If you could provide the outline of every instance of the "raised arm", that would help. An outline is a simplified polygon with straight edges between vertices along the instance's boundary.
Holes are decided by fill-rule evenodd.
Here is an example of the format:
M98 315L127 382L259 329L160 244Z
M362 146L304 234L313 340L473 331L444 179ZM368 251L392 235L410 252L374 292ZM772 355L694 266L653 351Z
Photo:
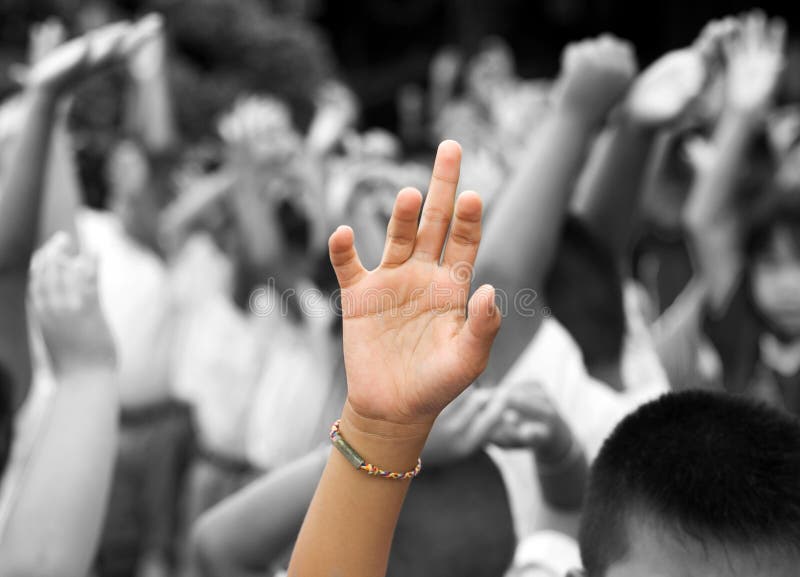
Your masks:
M28 269L32 253L37 244L44 180L57 104L60 98L88 74L114 61L128 49L129 24L115 24L60 46L33 67L26 79L27 86L23 95L26 107L22 130L16 141L11 163L0 189L0 360L9 368L15 383L15 400L17 407L25 398L31 375L25 308Z
M688 48L669 53L654 63L637 78L623 106L599 142L578 187L573 210L600 237L607 241L609 249L621 260L626 256L637 213L644 174L659 129L676 122L700 93L705 79L705 70L702 57L695 49Z
M461 154L458 145L449 141L440 145L425 206L417 226L422 197L419 191L405 188L398 195L388 229L382 264L371 272L363 268L354 249L352 230L341 226L330 238L330 256L342 289L344 352L349 394L341 419L340 434L369 463L392 472L412 472L436 416L475 379L486 366L490 347L501 322L492 287L483 286L468 300L470 276L454 265L474 263L480 237L481 201L474 192L463 193L454 204ZM371 476L353 466L338 450L331 454L297 540L289 569L289 576L344 575L351 577L377 577L385 574L393 532L410 481Z
M74 157L74 148L68 129L68 118L71 100L71 96L66 96L58 103L54 121L50 147L47 159L47 164L42 211L40 215L38 245L43 244L57 232L62 231L77 239L75 216L83 198ZM29 59L31 68L59 48L66 41L66 30L59 20L52 18L32 27L29 36Z
M763 122L783 67L784 55L785 23L778 19L768 20L757 11L743 18L738 33L729 38L724 47L727 64L726 91L726 104L713 137L715 151L712 163L699 173L687 204L685 216L695 255L699 280L704 285L711 310L718 311L725 306L742 270L741 239L741 225L737 209L738 183L748 156L748 150Z
M488 221L480 260L477 265L478 276L489 280L509 297L509 308L514 305L514 299L523 289L539 291L556 250L562 219L570 201L575 184L596 133L602 126L608 113L622 98L635 71L635 63L629 45L606 36L569 46L564 52L561 74L557 84L553 108L538 130L534 133L509 186L494 206ZM490 380L499 381L535 333L541 316L509 314L498 339L487 374Z
M177 144L177 135L169 86L167 63L167 44L162 17L157 14L150 14L142 19L138 25L140 32L147 40L131 54L127 62L129 74L132 81L126 108L127 122L129 131L137 136L150 153L158 153L170 150Z
M25 470L0 540L0 574L12 576L61 577L84 577L90 569L104 516L116 446L117 410L115 379L115 353L111 337L101 312L97 292L95 264L86 256L73 256L75 249L64 233L45 245L35 259L32 267L31 292L37 318L58 384L52 403Z

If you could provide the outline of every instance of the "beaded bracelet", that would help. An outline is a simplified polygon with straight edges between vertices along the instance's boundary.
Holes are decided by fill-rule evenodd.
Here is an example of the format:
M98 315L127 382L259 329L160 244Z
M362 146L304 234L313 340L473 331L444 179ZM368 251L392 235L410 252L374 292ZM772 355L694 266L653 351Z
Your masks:
M389 479L400 480L413 479L420 473L422 465L418 458L416 467L412 470L403 473L386 471L374 465L367 463L345 439L340 435L340 426L341 420L337 420L332 426L330 432L330 438L332 443L355 468L364 471L369 475Z

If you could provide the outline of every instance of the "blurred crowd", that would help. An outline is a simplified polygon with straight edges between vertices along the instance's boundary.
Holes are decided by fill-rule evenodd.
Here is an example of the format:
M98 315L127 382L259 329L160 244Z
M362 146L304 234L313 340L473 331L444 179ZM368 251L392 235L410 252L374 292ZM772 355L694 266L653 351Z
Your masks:
M430 62L426 88L406 87L398 97L398 133L362 125L358 98L296 19L285 52L301 51L311 63L287 68L280 52L263 51L258 69L275 76L246 91L217 87L227 101L223 114L207 113L208 134L181 134L178 118L188 91L175 92L176 75L193 75L174 54L168 17L155 13L113 23L99 11L72 31L53 18L30 28L28 61L8 71L17 87L0 107L0 575L126 577L281 575L286 569L291 549L329 451L327 432L347 397L337 279L328 260L327 238L341 223L352 227L361 261L370 270L380 264L395 195L406 186L426 192L436 142L456 139L463 155L459 189L479 192L486 216L476 275L497 287L504 319L487 372L442 414L423 453L426 471L412 486L397 530L388 575L556 576L581 563L575 538L590 466L612 429L637 407L668 392L701 389L752 397L790 415L800 416L800 105L783 97L784 78L800 72L786 67L787 25L758 11L709 22L693 42L640 67L632 44L609 34L565 46L557 78L522 78L509 45L500 37L485 38L472 55L444 46Z

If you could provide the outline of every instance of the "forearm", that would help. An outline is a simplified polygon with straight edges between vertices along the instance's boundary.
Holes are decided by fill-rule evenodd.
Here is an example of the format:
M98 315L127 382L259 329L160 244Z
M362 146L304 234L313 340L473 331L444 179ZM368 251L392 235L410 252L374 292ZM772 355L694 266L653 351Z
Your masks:
M297 535L321 474L328 459L329 451L328 447L314 452L267 475L223 502L202 516L192 530L190 561L196 574L229 577L239 575L263 574L270 564L288 548Z
M21 492L14 506L0 545L0 573L4 575L25 575L71 577L83 577L89 570L98 540L107 501L116 445L117 425L117 406L114 379L112 371L75 372L61 381L46 423L29 462Z
M160 68L134 78L128 97L126 109L128 118L127 122L132 133L138 135L147 149L152 152L161 152L172 149L177 143L177 130L175 125L172 101L166 68Z
M476 265L476 277L491 283L509 297L509 312L498 335L486 375L489 381L499 382L533 336L538 326L539 315L525 316L514 310L514 300L522 289L540 292L546 274L555 255L564 214L570 202L576 178L584 163L595 128L578 116L555 110L533 136L523 162L513 178L507 191L499 198L490 215ZM523 247L510 252L507 247Z
M685 210L685 219L691 240L699 278L706 285L707 295L712 309L722 307L741 269L740 241L739 237L741 233L736 208L737 186L742 164L746 158L748 148L755 133L757 122L750 116L729 111L724 114L714 136L716 154L713 164L705 171L700 173L694 186Z
M54 129L48 157L45 187L40 225L39 244L43 243L57 232L64 231L77 241L76 220L77 213L82 203L82 194L73 153L73 144L68 131L66 114L61 111L54 123Z
M36 247L43 187L51 136L55 114L56 97L46 90L30 89L25 97L27 106L25 119L8 172L4 180L0 197L0 274L27 274L31 256Z
M647 161L651 153L657 132L654 128L648 127L622 116L598 143L579 184L573 206L576 214L601 238L605 239L609 248L620 260L626 255L637 210Z
M295 547L289 569L289 577L301 577L309 575L345 575L349 577L381 577L385 574L395 526L410 482L377 478L355 469L338 451L332 450L330 456L306 516ZM346 404L342 419L341 434L367 460L387 470L402 471L413 469L424 445L429 430L428 426L405 427L401 428L389 424L382 425L359 418Z

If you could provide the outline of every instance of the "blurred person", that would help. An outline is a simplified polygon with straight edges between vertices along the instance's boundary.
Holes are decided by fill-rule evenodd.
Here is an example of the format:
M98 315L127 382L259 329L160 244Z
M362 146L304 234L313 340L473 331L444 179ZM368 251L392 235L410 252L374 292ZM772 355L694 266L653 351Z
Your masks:
M25 300L30 257L38 242L40 216L51 233L58 214L70 200L44 189L54 184L54 176L64 174L54 170L48 174L47 161L52 146L55 160L63 160L64 142L58 111L62 97L69 95L82 80L97 74L106 67L123 61L149 34L147 28L121 21L60 46L47 41L49 53L41 53L24 77L25 88L20 98L18 132L4 142L3 186L0 198L0 212L4 220L0 242L3 275L0 284L4 304L2 341L0 356L14 382L13 401L15 407L20 407L25 400L32 381ZM45 27L43 37L56 38L58 34ZM66 188L70 183L67 177L62 183Z
M42 221L43 235L58 229L76 234L83 247L97 259L101 300L109 315L109 325L119 347L120 440L118 458L99 554L102 574L135 574L140 557L144 559L142 574L157 575L170 562L174 525L177 482L175 470L182 439L186 438L185 414L170 402L167 374L170 336L166 278L160 259L151 250L155 243L151 223L156 221L159 207L147 189L159 185L147 161L157 155L145 156L145 148L137 145L121 148L110 171L114 187L113 212L95 211L81 208L82 193L73 157L73 140L66 127L67 106L60 102L47 164ZM138 21L129 33L131 40L118 41L120 54L126 44L131 45L118 60L134 72L140 99L130 99L142 108L134 112L150 121L139 125L143 141L153 150L169 147L169 105L159 100L167 97L163 73L164 30L158 17L152 16ZM45 49L58 55L65 32L57 21L49 21L34 30L30 41L36 53ZM106 29L124 31L128 25L116 24ZM110 34L102 29L87 38ZM42 397L37 389L33 402Z
M120 443L108 513L95 565L98 576L155 576L170 574L177 561L179 511L184 477L191 451L191 423L188 408L173 398L170 371L175 322L167 267L162 260L158 226L161 212L171 197L171 174L174 169L177 142L168 87L167 50L163 20L157 15L150 15L139 22L150 28L150 39L126 60L128 87L124 104L127 126L109 154L106 172L108 210L82 209L75 215L79 236L86 250L97 257L101 297L119 350Z
M799 333L793 323L796 310L797 260L795 191L798 183L779 179L779 172L763 134L767 115L783 68L785 24L781 19L768 19L759 11L740 17L738 31L723 47L726 66L724 108L712 139L713 152L705 169L699 174L686 209L686 220L698 266L697 277L705 292L704 308L700 311L699 324L720 355L726 391L755 397L795 414L800 413L800 398L795 393L800 366L796 362L795 345Z
M218 245L208 233L192 232L172 259L173 296L179 318L173 372L177 393L191 405L197 419L199 454L191 471L187 517L189 524L208 509L261 474L281 466L292 455L302 455L316 447L321 430L318 419L339 407L342 392L336 384L342 361L335 347L336 325L328 305L330 292L326 278L327 267L319 268L316 250L320 229L324 229L324 201L317 187L318 164L304 155L302 138L295 129L285 105L273 97L251 97L240 101L220 122L220 132L225 142L231 184L218 189L217 201L229 212L230 222ZM272 428L283 422L294 433L273 444ZM294 410L302 406L308 418L297 422Z

